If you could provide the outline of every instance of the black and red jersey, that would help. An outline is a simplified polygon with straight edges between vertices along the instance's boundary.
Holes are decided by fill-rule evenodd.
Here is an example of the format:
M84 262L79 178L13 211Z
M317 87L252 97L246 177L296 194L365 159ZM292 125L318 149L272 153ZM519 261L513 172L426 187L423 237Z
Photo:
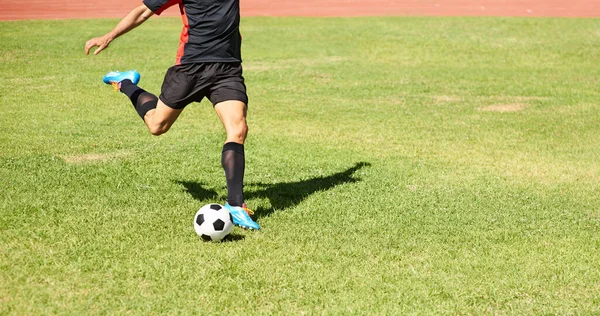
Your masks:
M241 62L241 36L239 31L240 15L239 0L143 0L143 3L158 16L166 9L176 4L179 6L184 26L180 38L180 45L177 53L176 64L182 64L208 62Z

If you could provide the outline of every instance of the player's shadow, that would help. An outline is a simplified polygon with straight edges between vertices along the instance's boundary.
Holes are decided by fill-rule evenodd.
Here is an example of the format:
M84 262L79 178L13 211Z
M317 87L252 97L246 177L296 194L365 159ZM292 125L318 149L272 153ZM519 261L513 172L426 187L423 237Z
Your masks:
M200 201L209 200L215 200L219 197L218 193L214 190L210 189L206 189L202 187L203 183L194 182L186 181L175 181L184 187L187 193L188 193L195 199Z
M284 210L297 205L309 196L316 192L328 190L345 183L352 183L360 181L360 178L355 177L354 173L364 167L372 165L367 162L359 162L349 169L326 176L322 176L300 181L276 183L254 183L248 184L244 194L246 199L259 198L267 198L272 206L268 208L260 207L254 210L257 217L265 217L277 210ZM215 190L203 188L203 183L186 181L177 181L177 183L182 185L189 194L195 199L200 201L213 200L219 199L219 195ZM258 189L252 189L258 187Z
M245 194L246 199L257 198L267 198L270 202L271 208L258 208L254 210L257 217L264 217L269 215L276 210L284 210L297 205L309 196L316 192L328 190L345 183L353 183L362 180L354 176L354 173L364 167L371 166L369 162L359 162L349 169L326 176L322 176L300 181L269 184L270 183L253 183L248 186L257 186L262 188L258 190L248 190Z

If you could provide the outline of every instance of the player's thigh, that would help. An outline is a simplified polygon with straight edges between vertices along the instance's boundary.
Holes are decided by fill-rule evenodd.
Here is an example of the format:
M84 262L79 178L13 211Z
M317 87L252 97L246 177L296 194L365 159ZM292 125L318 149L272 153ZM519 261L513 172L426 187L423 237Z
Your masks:
M228 100L217 103L214 107L217 114L219 118L227 130L229 130L228 126L229 127L233 128L247 125L246 124L247 108L245 103L241 101L237 100Z
M239 130L247 130L246 120L248 99L246 88L242 74L241 64L237 63L222 63L216 65L215 71L219 79L215 83L210 89L208 96L209 100L212 102L219 117L223 123L228 133L232 132L239 133Z
M247 108L245 102L234 100L219 102L215 106L215 110L225 128L227 136L226 137L226 142L234 142L244 144L248 131L248 127L246 121Z
M157 103L157 107L150 117L151 123L156 124L170 126L175 122L183 110L184 109L176 109L166 105L163 101L159 99Z

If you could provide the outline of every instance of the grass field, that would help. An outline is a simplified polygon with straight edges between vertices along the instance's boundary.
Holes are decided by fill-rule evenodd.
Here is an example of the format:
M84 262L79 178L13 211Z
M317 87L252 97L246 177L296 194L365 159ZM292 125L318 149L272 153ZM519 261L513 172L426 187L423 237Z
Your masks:
M84 41L108 31L118 20L0 22L0 314L408 314L600 314L600 67L600 19L442 18L246 18L242 20L244 67L250 97L249 136L246 146L246 198L263 230L254 233L235 228L228 243L204 243L195 235L191 221L200 205L225 201L226 191L219 155L225 134L208 101L189 106L167 135L151 136L125 97L100 81L106 71L136 69L142 73L141 87L158 93L166 69L173 64L181 26L178 18L155 18L116 41L99 56L84 56Z

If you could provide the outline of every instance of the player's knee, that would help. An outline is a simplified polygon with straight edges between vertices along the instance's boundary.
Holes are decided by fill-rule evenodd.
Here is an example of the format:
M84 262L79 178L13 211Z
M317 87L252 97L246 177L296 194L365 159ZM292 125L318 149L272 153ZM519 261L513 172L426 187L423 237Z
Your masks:
M165 133L165 132L159 129L150 129L150 133L155 136L159 136Z
M239 137L242 137L244 139L246 138L248 131L248 126L244 124L239 133Z
M157 136L161 135L165 133L169 130L170 126L165 124L154 124L156 125L148 126L149 130L152 135Z
M244 143L246 137L248 132L248 126L245 124L236 127L228 131L228 139L239 143Z

